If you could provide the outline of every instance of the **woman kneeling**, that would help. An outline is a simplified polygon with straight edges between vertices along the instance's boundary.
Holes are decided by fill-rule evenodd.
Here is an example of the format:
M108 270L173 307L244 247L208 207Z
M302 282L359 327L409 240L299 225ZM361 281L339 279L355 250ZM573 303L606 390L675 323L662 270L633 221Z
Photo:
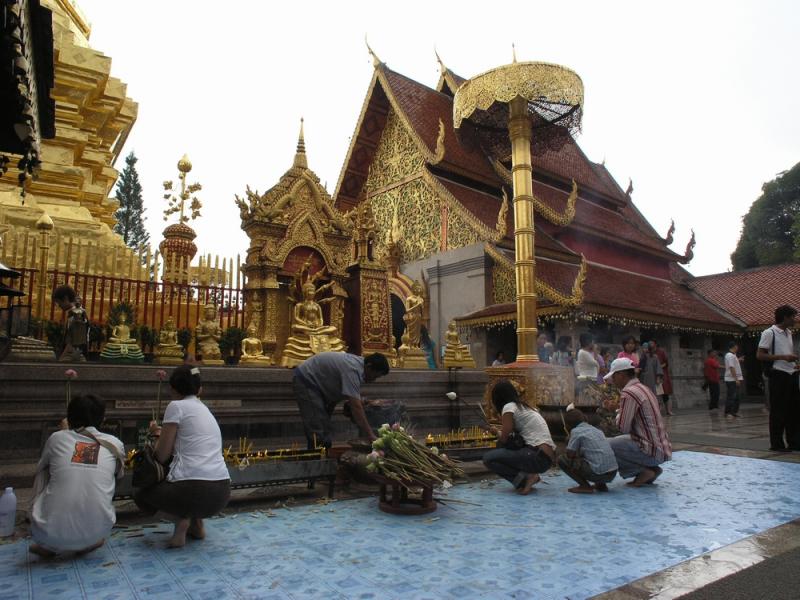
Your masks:
M124 445L116 437L97 431L104 419L105 405L103 399L91 394L86 394L72 399L68 406L66 422L62 422L62 430L52 434L47 441L37 468L34 486L35 492L31 513L31 534L35 543L30 546L30 552L46 557L70 551L85 553L102 546L115 523L115 512L112 502L115 489L115 478L123 475Z
M202 390L199 368L184 365L176 368L169 379L174 397L181 399L170 402L165 411L162 428L152 421L150 427L151 434L158 437L155 452L156 460L166 465L172 459L166 479L156 485L139 490L133 499L142 511L152 514L159 510L167 514L175 524L173 536L167 544L171 547L179 547L185 544L187 534L196 539L203 539L205 535L202 519L215 515L225 507L230 495L230 478L222 453L222 441L219 425L209 410L198 397Z
M503 477L513 484L518 493L525 495L529 494L534 486L540 479L539 474L547 471L553 465L555 458L555 446L544 418L535 410L526 405L519 397L516 390L509 380L501 380L492 389L492 402L496 412L501 415L502 428L499 432L493 427L494 432L498 434L498 446L506 445L513 431L515 436L521 436L525 445L518 449L502 447L487 452L483 458L484 465L493 472Z

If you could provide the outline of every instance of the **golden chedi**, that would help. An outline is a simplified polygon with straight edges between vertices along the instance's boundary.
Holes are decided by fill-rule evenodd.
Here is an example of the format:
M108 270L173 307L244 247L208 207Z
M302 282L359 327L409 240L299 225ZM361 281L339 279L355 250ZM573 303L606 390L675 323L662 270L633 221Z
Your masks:
M159 336L158 343L154 351L155 358L154 362L157 364L172 365L178 365L183 363L184 359L184 348L178 343L177 330L173 317L169 316L159 332Z
M304 281L302 274L307 272L309 264L302 267L297 279L301 281L302 299L298 301L290 295L289 301L295 303L291 327L291 334L287 341L283 350L281 365L285 367L294 367L316 354L329 351L345 352L346 348L344 343L338 336L338 331L336 326L324 324L321 304L334 301L333 297L323 298L317 302L317 297L332 286L332 282L316 288L314 281L321 273L314 276L307 275Z
M424 309L424 300L422 286L418 280L413 282L411 293L406 300L406 311L403 317L406 329L401 338L402 342L398 352L398 362L401 368L427 369L429 367L426 354L421 347L421 331Z
M207 304L204 308L204 317L198 324L195 331L196 353L200 355L202 362L207 365L220 365L224 364L219 346L219 342L222 336L222 330L216 319L217 310L215 304Z
M111 336L102 351L100 357L101 362L134 363L142 363L144 360L144 356L136 340L131 337L131 330L127 323L127 316L125 312L119 313L119 322L113 326Z
M253 367L270 366L272 363L271 357L264 354L262 342L257 336L257 330L255 324L251 323L247 330L247 337L242 340L241 347L241 353L240 364L246 366Z
M475 362L471 355L469 347L461 343L458 331L457 332L455 321L450 320L446 334L446 346L444 352L444 368L451 368L460 367L471 368L475 368Z

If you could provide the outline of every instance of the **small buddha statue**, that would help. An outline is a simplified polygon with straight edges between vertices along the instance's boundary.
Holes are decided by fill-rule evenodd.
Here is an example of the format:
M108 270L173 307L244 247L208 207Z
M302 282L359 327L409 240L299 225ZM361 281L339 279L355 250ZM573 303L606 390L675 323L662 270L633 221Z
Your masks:
M247 330L247 337L242 340L241 347L241 353L240 364L247 366L270 366L272 363L271 357L264 355L262 342L258 338L255 323L251 322Z
M412 347L411 337L407 329L401 336L401 344L397 350L397 368L428 369L427 358L425 352L419 347Z
M446 346L444 352L444 364L445 368L462 367L475 368L475 363L472 357L468 346L462 344L457 330L455 321L450 320L446 334Z
M328 351L345 352L345 345L338 335L338 329L334 326L324 324L320 303L332 302L333 298L326 298L318 302L315 298L323 289L327 289L330 285L323 286L318 290L312 281L307 280L302 285L302 300L294 305L291 327L291 335L287 340L280 365L287 367L294 367L315 354Z
M159 336L158 343L154 351L155 358L155 362L159 364L182 364L184 355L184 348L178 343L177 334L177 329L173 317L169 316L159 332Z
M131 330L127 323L127 314L121 311L118 323L112 326L112 331L108 341L102 351L100 357L101 361L108 362L116 362L139 363L143 362L144 356L135 339L131 338Z
M52 298L54 303L64 311L66 319L64 333L64 347L59 357L61 362L85 362L86 358L84 354L88 339L88 318L86 312L82 307L80 301L74 289L66 285L62 285L54 290Z
M217 311L215 304L207 304L204 308L204 317L198 324L195 331L196 351L202 357L202 361L206 364L224 364L219 346L219 342L222 336L222 330L217 321L216 316Z
M410 348L419 348L421 341L421 329L423 317L424 299L422 295L422 286L419 281L414 281L412 285L411 293L406 300L406 311L403 317L408 335Z

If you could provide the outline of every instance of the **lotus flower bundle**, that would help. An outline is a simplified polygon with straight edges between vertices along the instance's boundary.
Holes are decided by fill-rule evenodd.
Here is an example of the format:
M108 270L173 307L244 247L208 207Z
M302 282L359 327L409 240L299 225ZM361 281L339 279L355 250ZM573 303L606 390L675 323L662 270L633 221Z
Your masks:
M438 451L436 447L427 447L413 439L402 426L384 424L378 431L378 438L373 443L373 450L368 456L367 470L405 485L424 483L443 483L459 476L463 477L464 473L457 463Z

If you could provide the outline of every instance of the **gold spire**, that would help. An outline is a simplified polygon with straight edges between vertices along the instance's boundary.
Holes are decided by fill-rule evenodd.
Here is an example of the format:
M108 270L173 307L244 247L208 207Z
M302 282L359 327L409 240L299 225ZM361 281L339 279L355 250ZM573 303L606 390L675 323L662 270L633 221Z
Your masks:
M517 60L515 48L515 44L513 42L512 44L512 61L513 63L517 63Z
M438 54L438 52L434 46L434 51L435 55L440 67L440 72L443 76L448 70L446 66Z
M296 167L301 167L306 168L308 167L306 155L305 151L304 132L304 119L301 117L300 131L297 146L296 153L293 165Z
M384 64L374 52L370 46L367 39L367 35L365 33L365 42L368 51L371 57L373 62L373 66L376 67L380 66Z

